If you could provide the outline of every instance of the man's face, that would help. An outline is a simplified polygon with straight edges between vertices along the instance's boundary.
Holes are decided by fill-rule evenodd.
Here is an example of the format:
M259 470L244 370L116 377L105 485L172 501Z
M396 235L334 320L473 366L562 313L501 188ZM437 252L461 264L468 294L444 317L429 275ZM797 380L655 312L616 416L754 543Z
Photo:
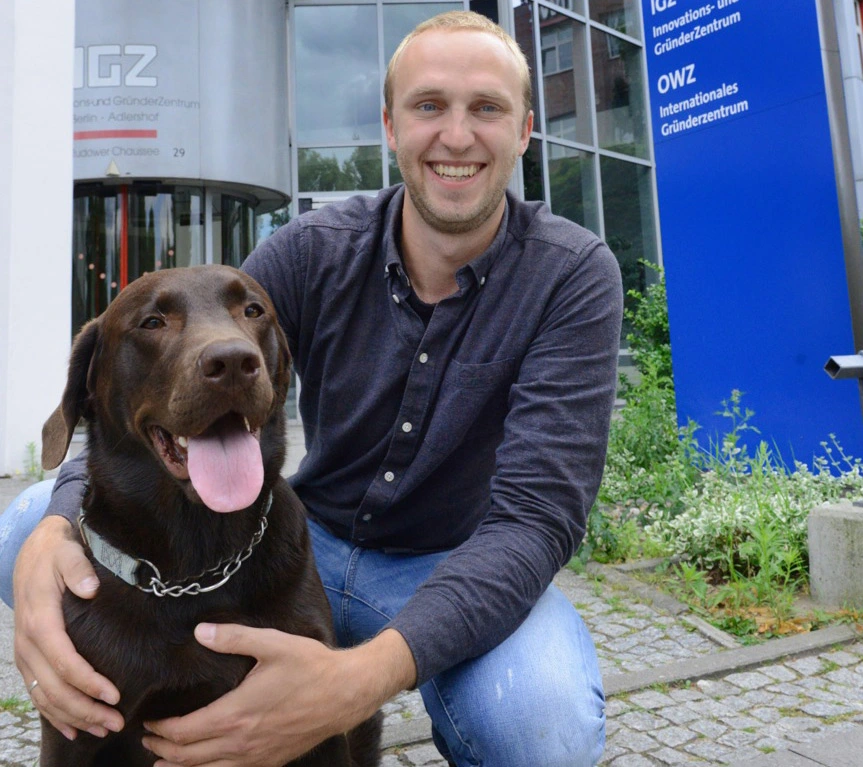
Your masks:
M404 50L394 72L392 114L383 113L389 147L395 151L408 193L406 204L412 204L427 225L443 233L473 232L504 206L504 193L518 157L526 150L532 126L532 112L525 119L519 73L513 57L502 41L487 33L469 30L429 30L416 37Z

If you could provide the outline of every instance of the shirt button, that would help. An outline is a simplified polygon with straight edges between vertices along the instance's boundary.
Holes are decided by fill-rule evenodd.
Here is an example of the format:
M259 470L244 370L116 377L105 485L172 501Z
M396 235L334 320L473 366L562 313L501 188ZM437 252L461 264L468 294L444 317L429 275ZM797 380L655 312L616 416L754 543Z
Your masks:
M404 422L401 427L403 431L403 432L408 433L412 430L413 426L410 422Z
M421 353L419 356L419 361L421 364L425 364L428 360L428 354L426 353Z
M395 478L395 476L393 472L392 471L388 471L384 474L384 478L386 482L393 482Z
M486 281L486 277L484 275L480 280L480 286L482 286L484 285Z
M363 515L362 519L365 523L371 520L372 516L370 513L367 513Z
M395 294L393 294L392 297L394 301L396 304L400 304L400 300L398 296Z

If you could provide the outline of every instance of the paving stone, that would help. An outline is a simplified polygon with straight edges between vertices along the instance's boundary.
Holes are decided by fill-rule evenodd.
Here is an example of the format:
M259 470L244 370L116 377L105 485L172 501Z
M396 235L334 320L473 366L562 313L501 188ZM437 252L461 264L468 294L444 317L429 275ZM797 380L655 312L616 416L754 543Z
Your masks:
M708 740L700 740L684 745L683 749L687 752L703 758L714 761L720 761L731 753L732 749L717 743L712 742Z
M740 730L726 733L716 739L717 743L737 749L750 744L759 739L760 735L756 732L752 732Z
M757 689L765 686L771 683L771 678L758 672L746 672L742 673L731 674L725 677L725 682L747 690Z
M666 722L661 718L650 714L646 712L632 711L621 716L619 720L623 725L638 732L651 732L666 726Z
M863 675L849 668L843 668L830 671L823 677L834 683L846 685L853 688L863 685Z
M445 764L445 760L443 760L440 754L433 745L425 745L414 748L406 749L403 754L411 765L424 766L437 762L441 764Z
M651 758L664 765L675 765L684 764L703 763L702 760L694 758L692 755L682 753L678 750L671 748L663 748L650 754Z
M753 717L749 716L735 716L731 717L721 717L720 720L735 730L757 729L761 724L761 722Z
M629 750L617 744L607 742L600 763L604 765L611 763L620 755L631 753Z
M677 726L663 728L653 733L653 737L662 744L669 747L675 748L694 739L698 736L689 729Z
M711 720L700 720L687 726L691 729L709 739L715 739L727 732L729 728L724 724Z
M629 751L639 753L653 750L658 746L657 742L652 738L644 733L632 731L624 727L612 737L613 743L620 746Z
M647 691L629 696L629 702L640 708L652 710L674 704L674 699L666 694L654 691Z
M779 738L773 737L763 737L752 743L751 746L763 754L770 753L777 751L781 751L788 750L791 744L789 742Z
M824 671L824 664L820 658L816 656L810 656L787 662L786 665L796 671L800 674L806 676L820 673Z
M627 754L617 758L611 763L613 767L655 767L655 762L639 754Z
M769 665L760 668L759 671L777 681L784 682L789 682L798 678L798 674L794 671L783 665Z
M685 706L679 705L675 705L656 711L657 714L676 725L683 725L698 719L698 714Z
M670 690L669 695L677 702L686 702L704 699L704 694L698 689L690 687L691 688L685 688Z
M622 714L632 710L633 706L629 702L629 701L622 698L612 698L606 702L606 716L607 718L619 716Z
M765 723L774 723L780 719L781 719L782 715L775 707L755 707L750 712L751 716Z
M696 687L704 694L712 698L719 698L736 694L740 691L735 686L731 685L726 682L718 680L700 680L696 683Z
M835 650L818 656L828 663L834 663L840 666L849 666L860 662L860 658L855 654L840 650Z
M854 713L854 709L844 705L819 701L802 706L802 711L812 716L824 718L840 716Z

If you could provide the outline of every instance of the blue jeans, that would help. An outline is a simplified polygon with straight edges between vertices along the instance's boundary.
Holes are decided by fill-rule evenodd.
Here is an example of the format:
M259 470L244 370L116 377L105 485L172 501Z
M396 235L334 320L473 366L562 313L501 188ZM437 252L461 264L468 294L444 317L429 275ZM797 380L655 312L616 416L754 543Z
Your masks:
M450 762L461 767L594 767L601 757L605 738L605 706L600 673L593 643L579 614L555 586L549 586L525 621L508 639L481 657L465 661L433 678L419 689L431 719L435 745ZM348 648L375 636L402 607L448 553L405 555L360 548L335 537L312 521L310 528L316 562L331 606L339 644ZM52 480L25 489L0 518L0 595L11 607L13 562L23 541L42 516L50 496Z

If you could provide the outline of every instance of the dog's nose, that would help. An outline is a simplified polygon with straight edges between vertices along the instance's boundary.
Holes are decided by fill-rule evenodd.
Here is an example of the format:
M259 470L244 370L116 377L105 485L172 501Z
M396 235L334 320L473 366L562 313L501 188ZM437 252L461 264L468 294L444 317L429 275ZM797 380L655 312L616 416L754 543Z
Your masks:
M259 376L262 365L262 359L256 348L246 341L238 339L211 343L204 350L199 359L200 372L208 382L224 388L243 387L253 384Z

